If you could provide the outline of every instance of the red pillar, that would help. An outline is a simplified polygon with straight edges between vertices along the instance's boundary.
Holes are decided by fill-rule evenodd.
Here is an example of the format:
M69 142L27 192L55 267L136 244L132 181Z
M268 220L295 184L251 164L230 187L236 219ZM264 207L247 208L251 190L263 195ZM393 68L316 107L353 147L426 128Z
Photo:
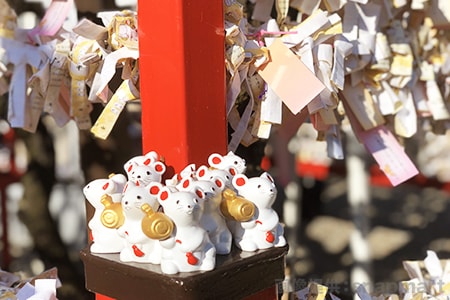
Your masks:
M190 163L205 164L209 155L214 152L225 153L227 145L227 127L225 107L224 26L223 1L199 0L183 0L147 1L139 0L138 5L140 61L140 80L142 107L142 126L143 152L154 150L164 157L169 170L177 172Z
M227 149L227 126L225 105L224 25L222 1L200 0L178 0L150 1L138 0L140 68L140 86L142 109L142 131L143 153L153 150L163 156L168 167L167 177L169 177L191 163L198 165L206 163L209 155L214 152L225 153ZM276 285L253 296L262 299L277 299ZM108 300L112 298L97 294L96 300Z

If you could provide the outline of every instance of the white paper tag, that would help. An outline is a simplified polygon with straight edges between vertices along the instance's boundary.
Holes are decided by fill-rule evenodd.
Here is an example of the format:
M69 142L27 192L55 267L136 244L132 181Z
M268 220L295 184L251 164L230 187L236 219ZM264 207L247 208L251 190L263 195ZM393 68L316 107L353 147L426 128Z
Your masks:
M96 92L96 94L100 99L106 103L109 99L108 98L109 93L108 84L116 72L116 68L119 60L127 58L131 58L135 60L139 58L139 51L134 49L129 49L125 47L122 47L108 55L106 57L104 60L103 65L101 72L101 84L99 88Z

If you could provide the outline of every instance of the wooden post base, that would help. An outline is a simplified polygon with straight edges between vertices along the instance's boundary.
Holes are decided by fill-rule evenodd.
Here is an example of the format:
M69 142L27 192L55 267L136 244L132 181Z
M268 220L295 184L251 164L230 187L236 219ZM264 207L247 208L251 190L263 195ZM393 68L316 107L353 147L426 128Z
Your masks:
M135 300L160 299L246 299L277 299L277 284L283 281L285 274L285 257L288 250L288 246L280 248L272 248L255 252L243 252L234 247L230 255L217 255L216 269L206 272L181 273L174 275L167 275L162 273L159 265L119 262L119 254L93 254L87 249L81 250L81 258L85 266L86 286L88 290L98 294L96 300L109 300L113 299L122 300L131 299Z
M277 300L278 298L278 287L279 286L275 285L273 286L268 288L255 294L250 295L250 296L245 298L245 300ZM114 300L116 299L100 294L96 294L96 300Z

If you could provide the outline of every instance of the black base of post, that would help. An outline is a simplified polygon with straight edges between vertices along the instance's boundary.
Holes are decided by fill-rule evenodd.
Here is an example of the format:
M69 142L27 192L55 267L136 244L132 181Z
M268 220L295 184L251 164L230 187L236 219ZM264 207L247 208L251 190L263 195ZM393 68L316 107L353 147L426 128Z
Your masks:
M230 255L217 255L215 269L207 272L199 272L181 273L174 275L167 275L162 273L159 265L134 263L120 263L118 254L91 254L88 248L81 251L81 258L85 266L86 286L89 291L120 300L177 299L242 299L277 285L285 278L285 257L288 251L288 246L280 248L272 248L255 252L244 252L234 247Z

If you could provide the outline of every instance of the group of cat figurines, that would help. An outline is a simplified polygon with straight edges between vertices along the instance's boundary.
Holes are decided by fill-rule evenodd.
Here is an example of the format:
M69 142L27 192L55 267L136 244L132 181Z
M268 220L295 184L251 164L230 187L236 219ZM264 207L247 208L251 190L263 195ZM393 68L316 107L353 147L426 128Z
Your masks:
M164 274L175 274L180 272L207 271L215 269L216 255L230 254L233 244L243 251L252 252L273 247L282 247L286 245L284 230L277 213L272 207L276 198L277 190L272 176L267 171L256 177L246 177L246 161L231 151L225 155L214 153L208 157L208 165L203 165L197 168L193 164L185 167L182 171L163 183L163 176L166 171L166 166L157 152L151 151L143 155L135 156L124 164L125 174L112 174L107 178L95 179L83 187L84 198L94 207L94 214L87 224L91 234L90 253L119 253L120 261L158 264Z

